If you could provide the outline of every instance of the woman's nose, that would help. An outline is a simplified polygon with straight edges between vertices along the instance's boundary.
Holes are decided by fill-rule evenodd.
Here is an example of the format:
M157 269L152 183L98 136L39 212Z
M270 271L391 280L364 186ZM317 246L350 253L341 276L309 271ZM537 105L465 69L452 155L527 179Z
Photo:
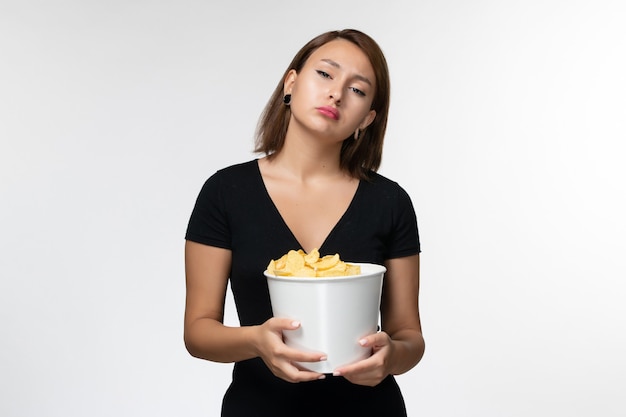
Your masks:
M341 101L342 95L342 91L341 86L337 83L333 83L329 91L329 97L334 101L336 105L339 105Z

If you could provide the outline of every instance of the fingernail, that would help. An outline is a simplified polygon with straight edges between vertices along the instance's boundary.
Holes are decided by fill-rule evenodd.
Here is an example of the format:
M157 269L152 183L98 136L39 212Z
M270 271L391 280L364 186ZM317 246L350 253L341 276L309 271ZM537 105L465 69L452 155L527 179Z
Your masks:
M339 371L334 371L333 374L333 376L341 376L341 372Z
M327 375L323 374L319 376L318 379L319 380L325 379L327 377L325 376Z
M360 341L359 339L359 343L362 347L363 346L367 344L367 340L365 339L361 339Z
M299 321L292 321L292 326L297 327L301 324L300 323Z
M318 360L322 361L326 361L327 360L327 356L323 356Z

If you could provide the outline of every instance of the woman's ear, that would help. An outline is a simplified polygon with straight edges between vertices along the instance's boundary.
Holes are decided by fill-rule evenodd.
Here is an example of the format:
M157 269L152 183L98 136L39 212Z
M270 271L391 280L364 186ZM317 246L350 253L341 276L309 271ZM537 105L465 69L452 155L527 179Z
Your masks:
M365 130L374 120L376 116L376 111L374 110L370 110L363 120L359 127L360 130Z
M293 84L294 84L297 77L297 73L295 69L290 69L292 70L289 70L284 80L283 87L283 94L291 94L293 88Z

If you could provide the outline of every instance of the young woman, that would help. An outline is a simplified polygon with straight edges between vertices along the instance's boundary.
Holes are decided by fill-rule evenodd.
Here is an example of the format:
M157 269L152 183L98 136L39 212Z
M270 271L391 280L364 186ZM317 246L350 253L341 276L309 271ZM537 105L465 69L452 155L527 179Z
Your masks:
M197 199L187 229L185 254L187 291L184 330L187 350L195 357L218 362L234 362L233 380L223 399L222 416L406 416L403 396L393 376L411 370L421 359L424 351L418 304L420 246L415 212L409 196L398 184L378 174L389 107L389 78L386 60L376 41L356 29L327 32L310 41L298 52L281 79L260 120L255 151L265 156L220 170L206 181ZM363 338L359 343L372 349L371 357L339 368L327 375L302 369L293 363L325 360L323 353L302 352L284 345L281 331L299 327L299 323L273 316L264 271L270 259L299 248L307 252L317 247L321 255L338 253L346 261L376 263L386 265L381 304L381 331ZM224 304L229 278L241 327L230 327L223 324Z

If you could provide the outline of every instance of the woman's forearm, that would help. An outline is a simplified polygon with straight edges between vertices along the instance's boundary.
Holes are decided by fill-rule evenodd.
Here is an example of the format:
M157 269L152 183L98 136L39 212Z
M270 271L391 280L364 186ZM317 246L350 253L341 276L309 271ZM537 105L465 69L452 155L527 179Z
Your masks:
M425 342L421 333L421 332L414 330L402 330L391 336L394 349L392 360L390 364L390 373L394 375L399 375L408 371L418 364L424 355L425 347Z
M188 351L192 356L199 358L217 362L228 363L240 361L253 358L259 356L256 347L255 341L257 337L258 326L229 327L224 325L218 321L207 318L201 318L188 325L185 331L184 338L185 344Z

